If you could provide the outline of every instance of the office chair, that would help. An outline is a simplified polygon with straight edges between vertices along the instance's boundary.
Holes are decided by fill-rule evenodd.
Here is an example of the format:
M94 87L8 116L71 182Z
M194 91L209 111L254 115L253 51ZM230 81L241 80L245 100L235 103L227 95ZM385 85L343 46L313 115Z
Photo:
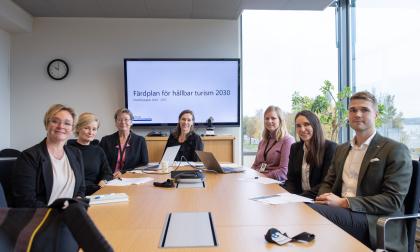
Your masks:
M4 193L3 188L0 182L0 208L7 208L7 203L6 198Z
M420 184L419 161L413 159L412 163L413 169L409 190L404 201L405 211L405 215L401 216L385 216L378 219L377 224L377 248L380 249L386 250L385 238L386 228L387 221L406 219L407 232L408 240L408 252L414 252L417 218L420 218L419 210L420 188Z
M91 145L99 145L100 141L97 139L95 139L91 141L90 144ZM70 139L66 142L68 143L66 144L73 143L77 142L77 139Z
M0 158L0 182L2 185L8 206L12 206L12 172L16 162L17 158L13 157L14 158Z
M19 157L21 153L19 150L8 148L1 150L0 153L0 157Z

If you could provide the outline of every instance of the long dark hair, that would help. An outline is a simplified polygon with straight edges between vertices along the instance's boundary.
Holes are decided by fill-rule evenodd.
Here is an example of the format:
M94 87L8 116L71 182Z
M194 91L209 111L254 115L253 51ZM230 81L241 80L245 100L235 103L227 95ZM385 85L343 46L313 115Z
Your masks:
M194 126L195 118L194 114L192 110L187 109L185 110L184 110L179 114L178 121L175 131L174 130L173 135L177 140L181 134L181 131L180 122L179 122L181 118L184 114L190 114L192 115L192 119L193 123L191 126L190 132L188 133L186 137L187 137L194 132Z
M325 148L325 139L324 135L319 118L312 112L308 110L304 110L297 113L295 117L295 122L298 117L301 116L305 117L309 122L313 130L312 136L309 141L308 151L306 155L306 161L310 166L314 166L314 165L318 167L322 164L324 156Z

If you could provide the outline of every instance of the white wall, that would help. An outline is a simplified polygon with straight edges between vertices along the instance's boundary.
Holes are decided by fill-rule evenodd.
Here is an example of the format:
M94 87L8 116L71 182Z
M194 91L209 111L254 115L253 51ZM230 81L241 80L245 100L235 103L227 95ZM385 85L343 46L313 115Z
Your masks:
M98 138L115 131L113 120L113 114L116 109L124 106L124 87L123 58L161 57L196 58L219 58L240 57L238 21L226 20L135 19L70 18L35 18L31 33L13 34L12 41L11 65L12 69L11 108L11 146L20 149L27 148L40 141L46 134L42 124L43 114L52 103L62 103L72 106L79 113L87 111L97 114L103 122L98 134ZM49 78L45 70L48 63L52 58L65 58L70 65L70 74L64 81L54 81ZM239 150L240 131L238 127L220 128L215 129L217 134L230 134L236 136L235 160L240 161ZM143 136L152 129L149 128L135 128Z
M10 58L11 38L9 33L5 31L0 28L0 123L0 149L2 149L10 147L10 128L11 124L10 119L10 63Z

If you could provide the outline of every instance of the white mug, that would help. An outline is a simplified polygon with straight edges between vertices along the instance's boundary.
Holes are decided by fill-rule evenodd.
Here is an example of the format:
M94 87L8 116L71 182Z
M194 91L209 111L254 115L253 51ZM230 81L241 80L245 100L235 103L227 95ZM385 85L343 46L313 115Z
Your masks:
M162 172L166 172L165 173L169 171L169 169L168 162L163 160L162 162L161 160L161 164Z

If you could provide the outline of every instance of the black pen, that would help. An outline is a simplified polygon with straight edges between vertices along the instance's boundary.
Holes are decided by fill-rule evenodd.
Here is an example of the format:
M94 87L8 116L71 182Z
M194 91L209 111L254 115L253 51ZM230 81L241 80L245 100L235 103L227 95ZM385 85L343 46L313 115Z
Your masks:
M121 177L117 177L118 180L122 181L122 178Z

